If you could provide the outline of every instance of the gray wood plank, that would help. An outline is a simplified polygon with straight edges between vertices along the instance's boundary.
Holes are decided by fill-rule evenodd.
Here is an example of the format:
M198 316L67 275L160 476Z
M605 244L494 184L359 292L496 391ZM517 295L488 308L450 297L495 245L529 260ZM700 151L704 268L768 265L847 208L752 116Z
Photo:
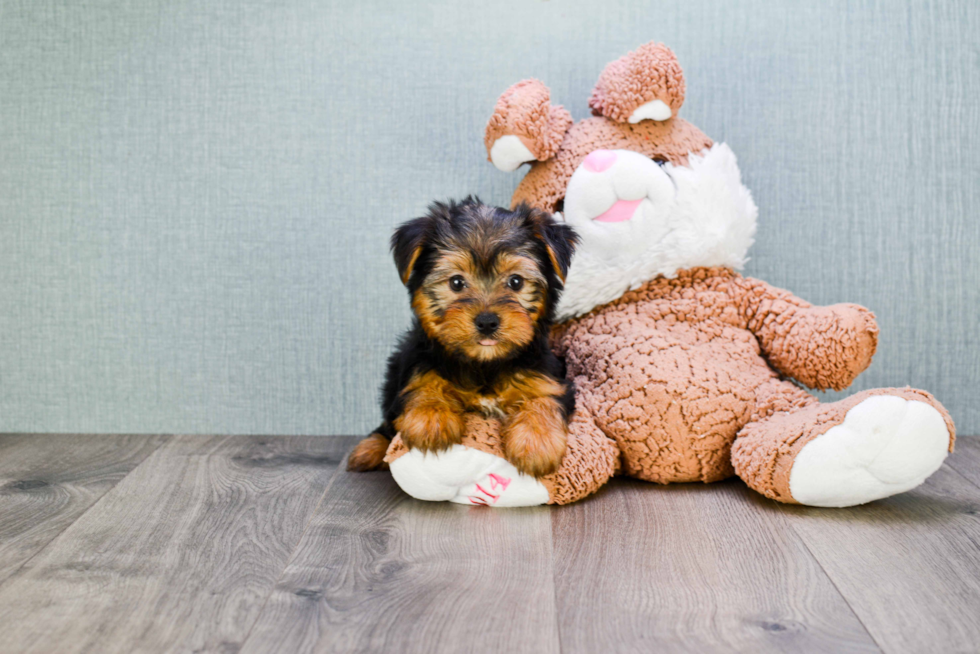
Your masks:
M71 524L166 440L166 436L116 435L43 434L0 434L0 584Z
M710 485L692 484L661 486L618 478L594 498L556 510L553 514L555 576L562 652L703 652L726 651L777 652L795 651L856 652L879 651L876 645L786 521L772 509L772 503L753 493L737 480Z
M779 507L883 650L887 652L976 652L980 647L980 506L980 490L945 465L922 486L907 493L859 507L847 509L826 509L786 506Z
M417 501L400 492L388 473L338 473L242 652L330 652L521 652L550 653L559 651L555 617L549 508L494 509Z
M956 442L955 451L947 458L947 464L978 487L980 487L980 437L975 436L959 437Z
M38 555L29 561L0 588L0 615L4 616L4 628L0 632L0 651L34 652L235 651L243 641L303 531L305 525L352 439L305 437L194 437L176 437L149 457Z

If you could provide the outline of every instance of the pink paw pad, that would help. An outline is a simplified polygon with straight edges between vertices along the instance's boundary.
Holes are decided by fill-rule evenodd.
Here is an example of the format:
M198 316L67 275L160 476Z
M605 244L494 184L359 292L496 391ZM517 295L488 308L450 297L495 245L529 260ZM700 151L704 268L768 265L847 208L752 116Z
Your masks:
M489 506L496 503L512 481L510 478L504 477L493 473L489 473L491 492L479 484L475 484L478 494L468 496L468 500L475 505ZM499 490L496 494L492 492Z
M489 474L491 482L491 488L495 489L501 486L505 491L511 482L511 478L503 477L493 473Z

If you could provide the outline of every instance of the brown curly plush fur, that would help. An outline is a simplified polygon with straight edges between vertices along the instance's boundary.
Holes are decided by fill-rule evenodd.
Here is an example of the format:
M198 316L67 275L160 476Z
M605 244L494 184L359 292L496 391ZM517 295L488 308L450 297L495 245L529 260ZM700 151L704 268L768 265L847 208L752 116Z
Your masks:
M516 135L538 160L543 161L553 156L561 145L565 133L573 122L570 113L561 106L550 106L550 90L542 83L536 79L522 80L508 89L499 99L485 132L485 143L488 153L497 139L506 134Z
M823 404L781 375L791 376L815 388L845 388L869 365L877 343L877 329L872 312L856 305L814 306L789 293L723 268L701 268L680 272L675 279L657 278L617 300L556 328L555 350L565 357L569 375L575 380L578 406L587 407L602 432L616 441L622 453L623 473L658 483L722 480L738 472L751 487L778 500L792 501L787 489L790 455L778 470L750 463L753 458L774 456L792 444L797 452L806 441L842 421L845 413L860 400ZM927 393L912 390L916 399L935 406L953 427L944 408ZM736 449L733 466L733 444L743 437L749 439Z
M627 120L637 107L654 100L660 100L670 107L672 115L676 116L683 103L686 87L683 74L674 54L668 47L660 43L649 43L607 65L600 76L589 102L594 114L622 122Z

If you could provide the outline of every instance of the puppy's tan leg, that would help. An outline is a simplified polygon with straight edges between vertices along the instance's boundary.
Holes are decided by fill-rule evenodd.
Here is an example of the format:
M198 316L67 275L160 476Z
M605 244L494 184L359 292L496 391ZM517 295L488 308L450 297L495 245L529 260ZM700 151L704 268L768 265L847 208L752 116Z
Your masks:
M534 476L544 476L557 470L565 453L567 438L567 424L561 405L556 398L565 393L565 387L557 381L539 373L518 373L507 380L500 394L500 402L508 416L502 428L502 437L505 455L510 462L522 472Z
M390 441L379 433L374 433L359 442L348 458L347 470L360 472L387 469L388 465L383 460L386 454Z
M566 450L567 426L558 402L552 398L538 398L524 402L522 407L510 416L503 428L503 444L506 457L517 469L526 474L538 477L553 473L559 466Z
M452 384L432 371L413 377L403 392L406 398L404 411L393 423L408 447L418 449L424 452L448 449L451 445L461 443L464 431L463 414L464 408Z

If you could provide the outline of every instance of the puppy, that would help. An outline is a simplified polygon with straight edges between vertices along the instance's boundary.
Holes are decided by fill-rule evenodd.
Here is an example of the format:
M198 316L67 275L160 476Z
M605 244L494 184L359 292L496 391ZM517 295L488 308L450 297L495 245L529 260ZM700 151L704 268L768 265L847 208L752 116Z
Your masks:
M558 468L566 449L567 421L574 408L574 388L565 377L564 363L551 352L549 337L553 315L578 237L572 229L543 212L521 205L513 211L487 206L470 197L461 202L433 203L428 214L399 226L390 243L401 280L408 290L415 319L388 362L382 400L383 422L349 457L348 470L364 471L384 467L383 460L391 438L398 432L408 447L437 452L462 442L465 411L501 419L501 438L506 457L521 472L535 476L547 475Z

